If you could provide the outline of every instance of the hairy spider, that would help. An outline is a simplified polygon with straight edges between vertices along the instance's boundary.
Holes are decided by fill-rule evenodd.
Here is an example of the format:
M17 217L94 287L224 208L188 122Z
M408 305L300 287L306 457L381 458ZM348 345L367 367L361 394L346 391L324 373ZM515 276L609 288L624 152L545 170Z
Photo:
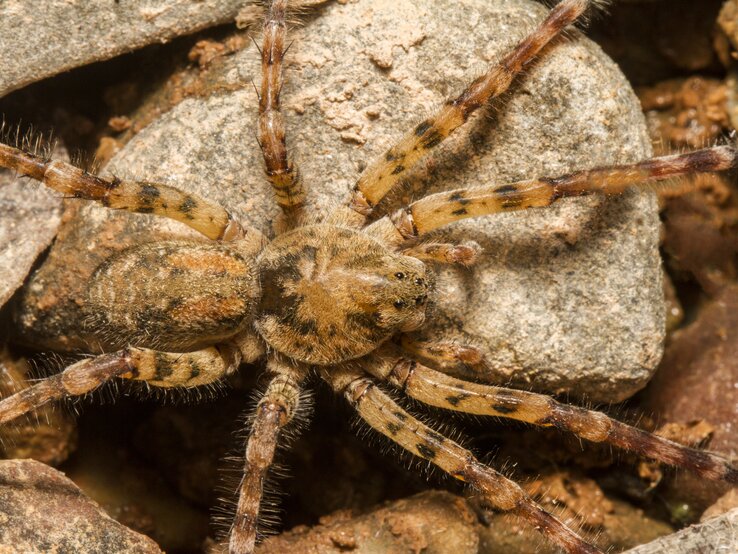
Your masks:
M258 230L240 224L226 210L204 198L162 184L96 176L63 162L50 160L14 147L0 144L0 165L37 180L67 196L97 201L107 208L153 214L182 222L211 241L167 240L132 246L102 262L87 284L83 311L87 328L97 330L96 340L106 353L81 361L0 402L0 423L6 423L53 400L84 395L113 378L143 381L154 387L189 388L216 382L237 371L240 364L265 358L270 381L257 407L245 450L244 473L229 541L230 553L242 554L254 551L263 486L281 434L298 410L305 379L314 372L346 398L368 425L411 453L431 463L474 489L489 507L519 515L568 552L598 551L533 501L517 484L482 463L469 451L412 416L377 385L384 382L423 404L465 413L506 418L566 430L588 441L605 443L694 472L707 479L738 483L738 469L720 455L688 448L611 419L602 413L562 404L545 395L460 380L438 370L480 355L473 347L446 343L426 344L407 342L404 335L425 323L427 302L434 291L433 264L473 264L479 252L474 244L420 243L430 232L460 219L550 205L561 198L598 193L615 196L624 190L686 174L732 169L738 154L733 146L721 146L619 166L590 169L557 177L455 190L429 195L392 214L372 221L378 203L400 183L404 173L426 156L482 106L506 91L527 63L597 1L562 0L524 40L459 95L417 125L364 171L346 202L321 223L304 224L305 189L287 152L280 97L286 40L286 0L268 2L263 34L258 136L269 180L284 217L284 229L270 240Z

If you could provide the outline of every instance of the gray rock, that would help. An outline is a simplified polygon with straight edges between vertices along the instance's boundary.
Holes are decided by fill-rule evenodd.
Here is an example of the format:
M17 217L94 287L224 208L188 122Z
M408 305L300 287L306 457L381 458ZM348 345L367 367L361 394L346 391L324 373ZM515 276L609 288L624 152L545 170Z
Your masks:
M29 179L17 179L15 175L8 171L1 171L0 176L0 306L4 305L13 294L22 284L37 257L53 240L61 220L61 200L52 191Z
M480 242L487 253L472 271L442 270L434 336L464 334L488 353L491 380L559 393L583 394L596 401L620 401L645 385L661 355L665 314L657 243L659 226L655 199L651 195L630 193L616 200L593 198L562 201L552 208L459 223L444 234ZM288 123L288 139L310 193L310 210L320 217L344 197L364 167L449 95L457 92L541 19L545 8L527 0L410 1L379 0L344 4L334 3L294 32L283 96ZM394 200L407 201L429 191L561 174L579 168L636 161L650 155L649 142L637 99L616 66L592 43L577 34L554 47L528 71L496 113L489 110L475 118L419 170L410 172L410 189ZM242 220L264 229L278 216L255 138L256 98L250 81L260 79L258 54L252 46L222 64L219 76L208 75L214 90L234 90L181 102L133 138L107 168L121 177L164 181L219 201ZM45 265L32 282L21 317L28 342L71 346L68 329L85 279L104 256L136 240L151 240L164 234L193 236L179 224L147 217L113 214L91 205L76 212L81 222L66 226ZM64 297L72 300L55 306L52 300Z
M110 518L97 504L85 497L81 490L60 472L34 460L0 460L0 552L46 553L51 552L81 552L99 554L118 552L144 554L161 552L154 541L129 529Z
M694 525L674 534L663 537L644 545L628 550L623 554L667 554L726 553L738 551L738 508L719 516L708 520L698 525Z
M168 41L174 37L233 20L244 5L244 0L213 0L206 2L195 0L182 0L135 2L114 2L106 0L89 0L81 2L45 2L42 9L25 0L6 0L0 3L0 35L3 39L3 55L0 61L0 97L25 85L76 67L107 59L149 44Z

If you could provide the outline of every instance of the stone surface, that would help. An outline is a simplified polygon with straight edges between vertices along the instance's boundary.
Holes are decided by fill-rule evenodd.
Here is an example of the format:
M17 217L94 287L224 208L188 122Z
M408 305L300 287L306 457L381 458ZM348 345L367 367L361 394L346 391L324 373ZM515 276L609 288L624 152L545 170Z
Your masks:
M3 170L0 174L0 306L4 305L13 294L22 284L37 257L53 240L61 220L61 200L54 193L37 183L28 179L18 179L11 172Z
M715 428L706 447L735 460L738 456L738 434L736 430L736 409L738 402L738 285L726 286L710 303L701 308L695 321L672 335L659 370L643 396L643 410L657 413L663 422L687 423L702 419ZM727 484L706 481L682 471L671 481L663 492L668 498L669 504L684 512L686 507L689 519L697 519L702 511L713 503L731 487Z
M6 460L0 462L0 553L83 552L92 554L118 552L137 554L160 553L161 551L152 540L128 529L110 518L97 504L86 498L79 488L61 473L39 462L28 460Z
M629 550L624 554L685 554L734 552L738 550L738 508L700 524L689 527L677 533L660 538L650 543Z
M391 502L362 514L354 515L351 510L341 510L320 519L320 523L312 527L300 526L268 539L256 550L260 554L290 552L313 553L354 552L358 554L399 554L443 552L489 554L504 552L508 554L554 554L561 551L523 520L509 515L488 513L485 524L481 523L478 512L465 499L447 492L427 491L404 499ZM622 500L605 498L594 482L578 477L557 475L540 483L544 487L536 490L536 483L530 484L525 489L533 495L544 494L544 508L555 511L564 521L573 522L582 535L604 551L618 551L671 534L672 530L668 525L650 517ZM222 552L216 547L212 553Z
M479 552L479 542L477 517L464 500L447 492L429 491L391 504L368 514L353 519L349 513L339 513L323 518L320 525L312 528L302 527L266 540L256 551L260 554L277 554L285 552L300 552L306 554L329 554L349 551L356 554L402 554L416 552L428 554L439 554L451 552L458 554L473 554ZM212 552L222 552L218 548Z
M57 2L46 3L43 9L37 9L24 0L6 0L0 4L0 34L3 38L3 55L0 61L0 97L25 85L76 67L107 59L149 44L168 41L175 37L215 25L232 21L244 4L243 0L217 0L205 2L194 0L147 0L143 2L111 2L104 0Z
M458 238L478 240L486 252L474 271L443 270L435 318L441 328L433 334L451 334L458 327L488 352L490 371L485 378L543 390L583 395L597 401L619 401L645 385L659 359L664 331L664 304L657 246L659 228L655 198L645 194L628 194L616 200L594 198L563 201L553 208L462 222L446 233ZM288 79L283 91L289 141L309 192L310 210L320 217L344 197L364 167L448 96L458 91L545 14L543 6L525 0L380 2L332 3L294 32L288 59ZM649 142L637 100L616 66L592 43L580 36L555 46L521 79L498 112L483 112L422 167L409 173L410 187L399 199L406 201L430 191L564 173L573 169L639 160L650 154ZM242 220L264 229L278 216L255 138L256 99L251 82L260 76L257 50L252 46L228 58L208 81L217 94L184 100L134 137L106 168L118 175L164 181L223 203ZM179 224L85 207L75 214L86 223L66 226L42 270L34 277L21 318L28 343L72 348L70 323L75 321L82 284L103 257L129 243L169 234L192 236Z

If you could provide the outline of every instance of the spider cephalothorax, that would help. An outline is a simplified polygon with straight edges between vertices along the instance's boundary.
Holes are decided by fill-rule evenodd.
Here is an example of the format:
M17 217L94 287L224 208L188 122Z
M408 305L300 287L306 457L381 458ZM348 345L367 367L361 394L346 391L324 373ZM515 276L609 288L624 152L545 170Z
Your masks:
M422 198L389 216L374 218L375 207L395 188L409 169L464 124L473 112L506 91L521 70L597 0L562 0L537 28L458 96L416 126L365 170L345 203L333 211L324 223L302 226L305 191L287 154L284 123L279 107L285 42L287 1L269 1L261 53L263 78L259 99L259 136L268 175L288 230L268 242L259 231L242 227L225 209L210 201L165 185L94 176L72 166L0 143L0 165L35 178L62 194L100 202L103 206L176 219L214 242L164 241L130 247L100 264L90 280L84 297L82 335L65 345L89 343L106 353L78 362L0 402L0 423L8 422L52 400L80 396L115 378L139 380L156 387L193 387L217 382L237 371L241 362L264 360L270 381L252 419L237 507L228 542L231 554L250 554L255 548L263 485L282 431L298 411L302 388L310 373L316 373L349 401L363 421L395 443L475 489L487 506L519 515L568 552L593 552L597 550L539 505L516 484L482 463L469 451L408 413L376 384L383 383L420 402L443 409L555 427L592 442L602 442L693 471L703 478L738 483L738 468L717 454L691 449L624 424L601 413L562 404L545 395L456 379L442 372L444 368L482 356L472 347L441 341L423 342L406 333L422 326L433 278L426 264L472 264L479 250L474 243L422 242L436 229L466 218L547 206L562 198L597 193L616 195L625 189L686 174L734 168L738 153L733 146L718 146L694 152L650 159L633 165L595 168L560 176L441 192ZM46 314L30 293L22 296L19 326L27 331Z
M321 365L335 364L367 354L396 332L416 330L423 323L430 282L426 267L420 260L393 252L371 237L353 230L331 225L314 225L297 229L279 237L269 244L258 258L259 274L263 289L256 319L256 328L266 342L280 352L302 362Z

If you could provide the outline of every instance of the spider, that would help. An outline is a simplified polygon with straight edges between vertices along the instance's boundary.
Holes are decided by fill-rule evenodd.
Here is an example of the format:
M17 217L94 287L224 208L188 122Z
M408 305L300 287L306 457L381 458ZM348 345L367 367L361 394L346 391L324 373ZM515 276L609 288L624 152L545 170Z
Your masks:
M235 220L224 208L202 197L163 184L97 176L76 167L7 145L0 145L0 164L70 197L95 201L110 209L152 214L184 223L210 240L162 240L131 246L103 261L87 283L83 315L105 352L70 365L66 369L0 401L0 425L50 402L86 394L113 379L129 379L164 388L191 388L215 383L236 372L242 364L264 359L269 382L255 412L247 441L236 512L228 540L231 554L254 552L264 482L281 435L299 410L306 378L315 373L346 399L369 426L410 453L429 462L473 489L488 507L518 515L567 552L599 551L534 502L517 484L478 460L471 452L406 412L380 385L387 384L408 397L434 407L476 415L500 417L567 431L591 442L605 443L694 472L707 479L738 483L738 468L719 455L685 447L609 418L603 413L563 404L546 395L462 380L442 372L448 365L480 356L475 347L445 343L408 345L403 337L425 325L427 306L434 292L434 265L471 265L480 253L474 244L422 242L432 231L462 219L548 206L562 198L592 194L616 195L628 189L686 174L726 170L735 166L738 153L732 146L717 146L687 153L649 159L632 165L594 168L557 177L447 191L426 196L387 216L374 219L379 202L401 183L404 173L426 157L477 110L505 92L524 66L598 1L594 0L562 0L528 36L458 95L412 129L364 171L345 202L321 223L306 223L305 188L288 153L280 101L286 45L286 0L268 1L261 47L262 64L258 134L267 176L283 215L283 227L273 239Z

